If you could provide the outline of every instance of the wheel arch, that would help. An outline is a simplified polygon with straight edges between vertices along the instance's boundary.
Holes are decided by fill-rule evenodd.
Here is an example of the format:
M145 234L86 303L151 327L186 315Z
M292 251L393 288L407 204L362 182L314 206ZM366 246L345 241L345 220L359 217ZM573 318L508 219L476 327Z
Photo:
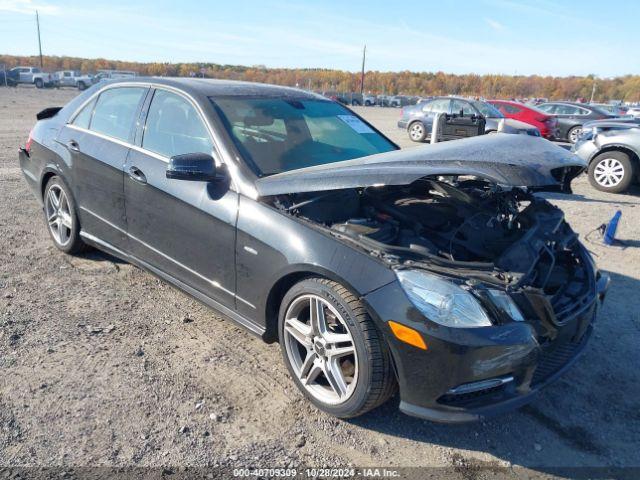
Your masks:
M595 158L604 153L611 152L621 152L627 154L636 167L640 167L640 155L634 150L627 145L619 144L609 144L594 153L589 160L590 165L595 159Z
M345 279L331 271L316 265L296 265L285 272L274 282L267 296L264 309L265 327L265 331L263 335L263 340L268 343L273 343L279 341L278 328L278 316L282 300L288 291L297 283L307 278L324 278L339 283L357 297L361 298L362 294L356 287ZM365 308L369 309L364 301Z

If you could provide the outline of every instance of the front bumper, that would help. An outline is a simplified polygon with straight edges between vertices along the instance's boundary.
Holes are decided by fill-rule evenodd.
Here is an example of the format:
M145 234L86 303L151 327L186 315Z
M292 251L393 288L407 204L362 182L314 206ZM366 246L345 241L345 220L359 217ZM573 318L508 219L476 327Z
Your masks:
M365 300L385 335L393 357L400 389L400 408L404 413L437 422L456 423L475 421L518 408L531 401L540 390L563 374L583 352L591 335L598 305L603 299L609 283L608 275L600 275L596 287L596 296L558 328L553 340L543 341L532 322L515 322L489 327L465 329L448 328L427 321L406 297L397 281L365 296ZM428 346L426 351L399 341L385 324L389 319L406 325L420 332ZM504 383L494 387L458 394L461 386L467 386L495 379L504 379Z

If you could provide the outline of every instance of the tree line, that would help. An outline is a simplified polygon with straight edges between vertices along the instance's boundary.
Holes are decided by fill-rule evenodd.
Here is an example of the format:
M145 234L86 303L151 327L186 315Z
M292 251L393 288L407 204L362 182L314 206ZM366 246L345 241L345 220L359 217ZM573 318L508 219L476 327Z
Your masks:
M365 91L370 93L394 95L399 94L424 96L449 94L490 98L540 98L574 100L581 98L590 99L595 84L595 101L619 100L627 102L640 102L640 75L628 75L600 80L593 75L560 77L532 75L466 74L452 74L441 72L415 72L409 71L391 72L367 71L365 77ZM73 57L45 56L42 60L46 71L69 70L79 70L85 73L92 73L102 69L119 70L132 70L143 76L192 76L251 81L284 85L319 91L356 92L360 90L360 73L328 69L309 69L267 68L260 65L254 66L224 65L212 63L146 63L101 59L90 59ZM4 64L8 69L18 65L39 65L39 56L25 56L0 55L0 65Z

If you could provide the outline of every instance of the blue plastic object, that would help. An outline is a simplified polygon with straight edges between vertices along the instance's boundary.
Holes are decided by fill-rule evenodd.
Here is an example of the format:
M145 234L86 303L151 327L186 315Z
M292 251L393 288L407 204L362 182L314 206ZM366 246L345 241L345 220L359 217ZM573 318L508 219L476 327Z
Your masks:
M622 211L618 210L609 222L605 229L604 236L604 243L607 245L612 245L615 240L615 236L618 224L621 217L621 212Z

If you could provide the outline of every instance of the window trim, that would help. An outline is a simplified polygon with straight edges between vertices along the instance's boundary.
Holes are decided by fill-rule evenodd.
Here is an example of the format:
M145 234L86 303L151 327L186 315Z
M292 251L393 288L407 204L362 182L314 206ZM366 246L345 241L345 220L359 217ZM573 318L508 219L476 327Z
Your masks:
M149 112L157 91L162 90L182 97L193 107L200 119L206 130L212 145L212 149L211 153L215 163L223 163L218 149L206 119L197 105L191 98L181 92L152 86L148 96L148 100L143 103L142 111L139 115L139 120L140 124L136 130L136 135L134 135L134 141L141 151L152 153L156 158L160 157L168 163L171 158L143 147L143 142L146 131ZM139 139L138 137L139 130Z
M95 135L106 140L111 141L156 158L167 163L171 160L163 156L142 148L134 143L124 142L114 138L105 136L93 131L72 125L71 123L87 103L108 89L129 86L138 87L142 86L150 89L162 89L182 95L192 103L203 120L210 136L219 162L227 167L231 180L230 190L243 194L252 199L257 199L258 195L254 185L240 173L239 166L234 162L239 161L231 150L227 148L221 136L213 128L211 122L195 99L189 94L175 87L151 82L131 81L125 81L106 85L88 97L69 117L66 122L66 126L83 132ZM144 114L145 123L149 105L145 98L140 115ZM137 122L142 120L139 116Z

